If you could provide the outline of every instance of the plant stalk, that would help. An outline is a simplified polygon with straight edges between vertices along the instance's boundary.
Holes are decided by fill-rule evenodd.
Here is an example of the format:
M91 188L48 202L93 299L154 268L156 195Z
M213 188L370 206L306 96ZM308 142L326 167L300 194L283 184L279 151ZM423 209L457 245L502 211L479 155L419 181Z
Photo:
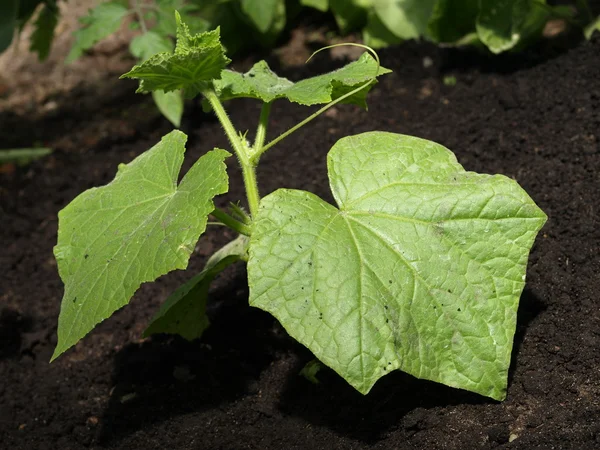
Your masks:
M250 236L250 227L238 221L232 217L224 211L218 208L216 208L211 214L224 225L243 235Z
M268 124L268 121L271 109L271 102L265 102L262 106L258 125L254 145L252 149L251 159L255 165L258 163L258 158L255 158L255 155L259 155L263 152L261 151L265 141Z
M259 200L260 200L256 178L255 165L250 159L248 147L242 141L217 95L213 89L205 89L202 93L211 105L224 130L241 165L248 203L251 216L255 217L258 211Z

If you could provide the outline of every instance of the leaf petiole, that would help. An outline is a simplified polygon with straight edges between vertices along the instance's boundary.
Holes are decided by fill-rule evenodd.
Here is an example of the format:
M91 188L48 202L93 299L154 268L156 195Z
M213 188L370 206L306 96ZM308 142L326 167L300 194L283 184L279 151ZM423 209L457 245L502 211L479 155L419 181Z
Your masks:
M372 48L362 44L354 43L341 43L323 47L316 51L308 58L306 62L310 61L314 55L324 50L335 47L342 46L354 46L364 48L372 54L377 64L375 73L371 79L355 89L339 97L321 108L306 118L259 149L254 151L252 155L252 161L257 162L262 154L270 148L320 115L332 107L344 100L354 95L358 92L372 84L376 79L379 74L380 66L379 56Z
M256 216L260 199L257 185L254 160L250 160L249 150L248 146L242 141L226 112L216 92L212 89L205 89L201 92L211 105L225 132L242 167L243 176L250 213L252 216Z
M254 145L251 152L250 158L256 163L258 162L258 159L254 160L254 155L261 154L261 151L264 145L268 125L268 121L271 109L271 102L265 102L262 106L258 125Z
M222 224L239 233L250 237L250 227L243 223L235 219L224 211L218 208L214 208L216 209L210 214L213 216Z

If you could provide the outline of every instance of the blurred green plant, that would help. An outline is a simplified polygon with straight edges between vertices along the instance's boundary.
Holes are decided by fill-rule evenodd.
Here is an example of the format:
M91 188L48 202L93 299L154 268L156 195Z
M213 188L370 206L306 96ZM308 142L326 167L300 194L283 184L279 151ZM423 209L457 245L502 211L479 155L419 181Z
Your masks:
M303 5L332 12L342 33L362 29L365 44L375 48L379 48L399 43L405 40L423 38L438 44L453 45L479 45L496 54L511 50L520 50L539 39L547 23L554 19L561 19L580 29L589 40L594 30L600 28L600 19L593 19L587 0L577 0L571 5L550 6L545 0L300 0Z
M39 12L33 25L34 29L31 37L30 50L37 53L40 60L46 59L49 53L59 15L58 7L56 0L2 0L0 3L0 53L7 49L10 45L16 33L20 33L27 22L31 19L39 6Z

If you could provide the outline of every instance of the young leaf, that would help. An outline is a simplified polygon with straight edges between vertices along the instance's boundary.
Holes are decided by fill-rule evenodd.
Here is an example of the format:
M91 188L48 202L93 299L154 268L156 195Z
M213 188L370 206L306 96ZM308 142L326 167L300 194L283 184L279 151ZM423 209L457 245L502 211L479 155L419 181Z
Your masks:
M221 80L215 80L214 85L219 97L223 100L241 97L253 98L268 102L281 98L304 105L311 105L328 103L361 85L377 76L392 72L384 67L380 67L377 73L377 63L371 55L365 52L359 59L336 71L306 79L294 83L275 74L264 61L257 62L246 74L225 70L221 73ZM366 96L371 87L370 86L345 99L342 103L350 103L366 108Z
M168 38L152 31L148 31L133 38L130 44L129 49L132 55L143 62L158 53L165 52L169 52L173 51L173 44Z
M247 260L247 250L248 240L246 236L241 235L236 239L230 242L210 257L203 271L178 288L166 301L153 319L144 333L144 337L159 333L177 334L188 340L193 340L200 337L205 329L209 326L209 321L205 311L208 294L209 286L213 279L228 266L240 260Z
M152 94L153 99L157 107L163 116L169 120L175 127L179 128L181 124L181 120L184 109L184 102L182 92L181 90L167 92L161 91L153 91Z
M55 28L58 21L58 9L55 5L50 7L49 4L45 4L34 24L35 28L31 36L30 51L38 53L38 57L40 61L45 60L49 54L54 35Z
M66 63L72 62L83 55L84 51L92 47L95 43L117 31L123 19L128 11L123 5L117 2L102 3L90 11L88 16L81 19L84 27L78 30L74 33L75 41L66 59Z
M596 20L589 24L584 28L584 33L586 40L590 40L592 36L595 31L599 31L600 33L600 16L597 17Z
M141 35L135 37L130 44L130 52L137 58L143 62L158 53L165 52L171 52L173 49L173 44L169 39L153 31L149 31ZM184 108L184 103L182 93L180 90L168 92L158 90L152 92L152 96L155 103L160 112L176 127L180 126Z
M518 301L523 288L529 250L546 217L515 181L500 175L493 176L464 171L450 151L431 141L384 132L372 132L341 139L328 154L328 169L331 187L339 209L305 191L279 190L262 199L250 242L248 272L251 305L270 311L293 337L309 348L324 363L336 371L360 392L366 394L377 380L394 369L498 399L505 396Z
M53 360L83 337L97 324L126 304L142 283L154 280L160 276L175 269L184 269L200 235L204 232L208 215L214 208L212 197L227 191L228 181L223 161L230 154L223 150L215 149L199 159L177 185L177 181L185 150L186 135L177 130L165 135L159 143L127 165L121 164L114 180L104 187L91 189L81 194L59 213L59 227L58 242L54 250L60 275L65 285L58 327L58 343L52 358Z
M219 28L210 32L202 33L192 36L186 24L182 22L180 16L176 13L178 25L177 34L177 42L174 53L165 52L157 54L140 64L135 66L120 78L132 78L140 80L140 85L137 91L144 93L159 90L167 92L184 88L186 97L192 98L206 88L212 80L219 77L222 70L230 61L225 55L224 50L220 42L220 32Z

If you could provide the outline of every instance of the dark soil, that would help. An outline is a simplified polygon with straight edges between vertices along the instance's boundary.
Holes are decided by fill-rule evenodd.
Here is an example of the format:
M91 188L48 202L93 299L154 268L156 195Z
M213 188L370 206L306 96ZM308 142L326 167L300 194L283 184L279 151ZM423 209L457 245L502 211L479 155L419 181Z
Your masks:
M567 50L546 49L543 53L493 59L469 53L436 49L426 44L409 44L380 53L383 64L395 70L371 93L369 113L353 107L337 107L324 117L289 137L279 149L264 157L259 175L263 194L282 186L311 190L329 200L325 160L329 147L343 135L378 129L415 135L437 141L452 149L467 170L513 176L550 217L531 252L526 287L521 300L508 398L502 403L395 372L380 380L370 394L363 397L331 371L322 370L318 386L297 375L312 355L292 340L268 314L248 306L244 266L232 267L217 280L211 293L209 312L212 325L201 340L190 343L171 337L139 338L147 322L172 289L200 269L210 253L234 236L211 227L198 245L188 271L173 273L141 288L129 305L99 326L89 336L51 365L62 287L52 255L57 229L56 213L81 191L111 181L118 163L129 160L155 143L171 127L153 111L149 99L132 95L136 83L110 81L97 93L80 91L60 101L54 115L39 122L2 113L1 147L32 144L33 137L57 148L52 156L28 166L0 173L2 252L0 278L0 448L54 449L104 448L121 449L474 449L589 449L600 448L600 227L600 39ZM197 107L189 109L183 127L190 135L187 165L213 146L227 146L217 123ZM275 105L270 135L275 136L307 115L306 110L281 103ZM231 105L232 119L241 129L253 129L260 108L251 101ZM340 64L321 55L312 65L286 71L291 78L317 73ZM218 205L243 197L239 171L231 162L232 190ZM458 82L452 87L442 83L445 75L454 75ZM434 63L424 68L424 58Z

